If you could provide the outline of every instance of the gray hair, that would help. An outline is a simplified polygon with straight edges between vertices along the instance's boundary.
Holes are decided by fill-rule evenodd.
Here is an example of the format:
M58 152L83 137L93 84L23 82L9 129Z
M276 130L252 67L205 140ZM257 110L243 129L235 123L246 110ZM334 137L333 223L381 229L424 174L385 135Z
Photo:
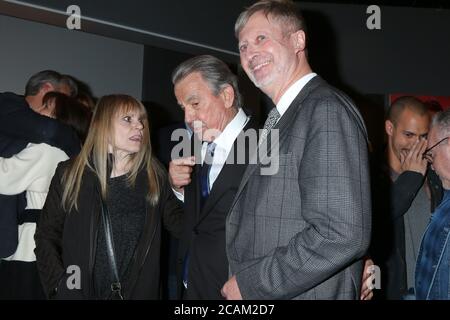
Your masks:
M450 131L450 108L446 110L441 112L436 113L432 120L432 122L431 126L437 128L439 132L440 133L444 134L448 134Z
M215 96L219 95L225 87L230 86L234 89L234 97L233 106L237 108L242 108L242 97L238 88L238 81L236 75L232 73L227 64L215 57L210 55L201 55L189 59L180 64L172 73L172 82L174 86L189 75L198 72L207 83Z
M65 85L69 87L71 92L71 96L73 97L77 95L78 90L76 82L68 75L63 75L55 71L51 70L45 70L37 73L30 77L26 85L25 92L25 96L32 96L38 94L42 87L45 83L49 83L56 88L59 88L60 86Z
M252 5L240 14L235 24L235 34L236 38L239 38L239 34L247 23L251 16L258 12L263 12L266 17L270 17L281 23L286 27L285 29L286 33L295 32L302 29L306 34L306 27L304 19L302 15L294 3L288 0L262 0Z

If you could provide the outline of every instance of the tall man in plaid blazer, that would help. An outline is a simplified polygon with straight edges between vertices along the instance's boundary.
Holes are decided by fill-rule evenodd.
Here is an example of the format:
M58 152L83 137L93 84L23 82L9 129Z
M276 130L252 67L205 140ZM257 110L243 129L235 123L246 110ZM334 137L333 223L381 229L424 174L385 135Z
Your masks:
M226 231L227 252L230 268L230 278L222 289L222 295L228 299L359 299L363 264L361 259L369 246L371 222L367 136L363 120L352 102L348 97L329 85L312 71L308 63L306 51L306 37L303 21L294 5L286 1L260 1L249 8L239 16L235 28L243 68L254 84L272 99L276 106L270 113L264 128L280 130L278 142L272 130L259 141L259 148L269 145L272 161L278 161L278 171L271 172L261 164L267 163L264 153L260 155L258 163L247 167L227 218Z

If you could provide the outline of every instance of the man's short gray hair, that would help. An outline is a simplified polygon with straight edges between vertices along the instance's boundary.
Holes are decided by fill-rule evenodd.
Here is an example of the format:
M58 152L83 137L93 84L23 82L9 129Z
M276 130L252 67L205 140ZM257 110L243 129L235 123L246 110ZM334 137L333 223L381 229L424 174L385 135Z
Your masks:
M235 24L235 34L236 38L239 38L239 34L247 23L252 15L258 12L263 12L266 17L270 17L283 24L287 33L295 32L302 29L306 34L306 26L302 15L299 10L293 2L288 0L262 0L252 5L240 14Z
M446 135L450 133L450 108L446 110L441 112L436 113L432 120L432 122L431 126L437 128L439 132L443 135Z
M30 77L26 85L25 92L25 96L32 96L37 94L45 83L49 83L57 89L58 88L63 85L69 86L71 93L72 98L77 95L78 90L76 82L68 75L63 75L55 71L51 70L45 70L37 73Z
M201 55L189 59L180 64L172 73L172 83L175 85L189 75L198 72L206 82L216 97L222 92L222 90L228 86L232 87L234 91L234 97L233 106L237 108L242 108L242 98L240 92L239 92L237 76L233 73L225 63L216 57L209 55Z

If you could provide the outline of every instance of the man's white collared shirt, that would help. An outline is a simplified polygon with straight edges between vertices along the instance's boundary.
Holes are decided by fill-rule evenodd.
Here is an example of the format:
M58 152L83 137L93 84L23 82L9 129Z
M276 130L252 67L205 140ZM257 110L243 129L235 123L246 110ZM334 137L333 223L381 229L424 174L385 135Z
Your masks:
M298 80L288 88L284 94L282 96L276 106L277 109L280 115L280 117L277 122L280 120L283 115L287 110L293 101L308 82L318 74L315 73L309 73Z

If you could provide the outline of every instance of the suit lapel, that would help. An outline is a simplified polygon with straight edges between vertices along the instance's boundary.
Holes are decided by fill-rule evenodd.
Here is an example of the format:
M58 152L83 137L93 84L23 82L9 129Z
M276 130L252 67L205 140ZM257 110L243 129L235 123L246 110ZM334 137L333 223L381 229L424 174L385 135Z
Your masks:
M308 96L310 92L318 86L325 82L318 76L316 76L308 82L302 89L278 122L272 129L279 129L279 143L276 143L270 147L272 151L274 148L278 148L287 137L288 132L290 127L289 125L295 118L296 113L298 113L302 106L304 99ZM261 168L261 161L258 161L258 150L250 161L251 165L248 166L241 181L240 185L235 197L232 205L228 213L230 213L239 198L242 191L245 187L250 177L254 172L256 170ZM267 136L267 140L271 142L271 132Z
M201 164L196 164L194 167L194 171L192 175L194 178L195 176L195 181L193 181L195 184L194 189L195 187L195 193L194 191L195 199L195 204L194 202L195 208L195 216L193 222L192 220L193 225L195 225L201 215L201 210L202 212L201 205L201 185L200 176L201 168Z
M238 156L236 151L237 149L237 141L240 139L236 139L224 165L214 183L209 196L204 205L203 209L197 222L198 225L212 210L218 201L229 189L235 185L238 187L240 183L236 183L236 177L241 177L246 169L248 160L246 160L245 164L237 164ZM243 135L245 131L251 128L255 130L256 126L251 118L239 135ZM250 152L250 147L246 143L245 150L247 156Z
M192 187L192 191L191 195L194 200L193 204L194 208L193 208L195 213L192 217L192 220L187 223L194 225L200 216L201 212L201 185L200 176L202 160L201 155L202 143L194 133L191 140L191 153L195 158L195 163L191 177L195 178L191 181Z
M228 191L230 187L233 183L233 180L240 176L244 173L245 169L245 165L228 164L230 157L234 154L230 154L220 173L216 179L212 189L211 188L210 194L204 205L197 223L204 219L207 214L212 211L217 201L222 197L224 193Z

